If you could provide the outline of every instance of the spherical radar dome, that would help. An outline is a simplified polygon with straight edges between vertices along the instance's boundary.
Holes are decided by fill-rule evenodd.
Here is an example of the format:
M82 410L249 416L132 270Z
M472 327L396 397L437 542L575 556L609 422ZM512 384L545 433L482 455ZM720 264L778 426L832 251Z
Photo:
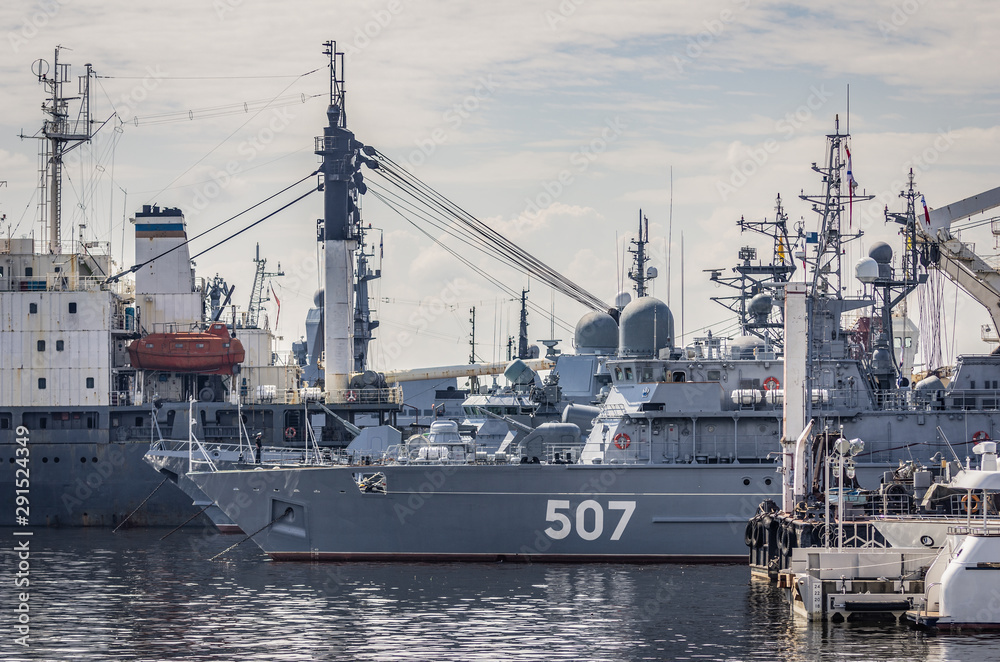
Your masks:
M613 352L618 345L619 335L618 323L607 313L600 311L593 311L583 316L576 324L574 346L578 352L591 353Z
M673 348L674 332L674 323L672 313L665 303L653 297L646 296L632 301L622 310L619 327L619 354L625 356L656 355L660 349Z

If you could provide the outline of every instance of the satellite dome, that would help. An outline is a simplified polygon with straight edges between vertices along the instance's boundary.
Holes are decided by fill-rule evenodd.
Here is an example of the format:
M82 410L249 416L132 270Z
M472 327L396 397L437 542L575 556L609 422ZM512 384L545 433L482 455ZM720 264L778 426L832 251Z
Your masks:
M630 293L626 291L623 291L618 293L615 297L615 307L621 310L627 305L631 302L631 297Z
M574 346L579 353L607 353L615 351L618 345L619 333L618 324L607 312L593 311L583 316L576 324Z
M873 244L869 251L869 256L880 264L888 264L891 262L893 255L893 251L890 245L881 241Z
M937 375L931 375L916 383L914 389L918 391L923 391L944 390L945 388L942 380Z
M647 355L655 355L663 348L673 348L674 323L672 314L666 304L655 298L646 296L631 302L622 310L619 327L619 354L624 356Z
M322 308L324 305L324 297L325 293L323 288L319 288L315 293L313 299L314 303L314 307L318 308Z
M767 346L761 338L754 336L742 336L732 340L729 344L731 358L736 359L751 359L755 358L755 350L759 349L763 349Z
M764 322L770 314L773 304L773 298L768 294L764 293L760 293L751 298L748 307L748 313L758 321Z
M855 276L861 283L870 284L879 277L879 264L873 257L864 257L859 260L855 267Z

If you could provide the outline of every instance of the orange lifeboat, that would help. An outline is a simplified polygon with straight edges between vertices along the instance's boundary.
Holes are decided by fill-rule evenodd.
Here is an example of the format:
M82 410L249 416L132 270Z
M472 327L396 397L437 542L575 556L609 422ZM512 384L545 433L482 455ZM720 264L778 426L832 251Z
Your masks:
M206 332L153 333L129 343L128 350L132 366L139 369L206 374L234 375L234 366L245 360L245 351L240 340L231 337L225 324L213 323Z

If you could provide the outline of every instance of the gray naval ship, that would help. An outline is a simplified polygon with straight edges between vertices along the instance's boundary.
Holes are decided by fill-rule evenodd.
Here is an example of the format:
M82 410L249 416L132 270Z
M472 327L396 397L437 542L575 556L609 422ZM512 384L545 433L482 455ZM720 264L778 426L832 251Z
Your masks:
M67 240L61 210L64 155L92 138L90 88L95 72L88 66L77 97L69 96L70 70L57 49L50 71L46 63L35 72L46 91L46 122L38 134L44 167L41 196L43 239L0 237L0 396L0 462L9 467L0 476L0 489L9 494L30 474L30 495L21 513L8 508L0 517L0 526L14 525L23 516L30 525L117 526L130 516L129 525L176 526L199 512L189 497L169 486L169 476L152 473L142 459L152 441L188 438L191 419L198 437L209 444L245 444L259 433L268 447L303 447L315 425L324 445L344 445L352 438L343 420L366 411L384 420L400 408L401 390L371 380L359 386L352 402L341 397L340 417L327 415L300 381L305 365L279 358L263 306L266 296L267 262L258 255L249 309L238 313L230 303L234 289L221 279L197 277L189 255L187 226L181 210L145 205L133 218L137 267L120 274L106 242L86 241L83 227L78 238ZM374 322L359 308L353 312L355 367L363 365ZM360 267L356 275L365 282L378 275ZM156 356L165 343L169 352Z
M539 427L505 450L481 450L452 423L437 422L429 435L410 437L370 464L341 462L309 466L266 466L253 470L195 471L188 476L272 558L314 560L396 559L421 560L742 560L744 523L763 499L779 495L784 367L779 335L784 288L794 272L792 258L803 260L807 293L807 415L830 444L839 436L865 438L867 453L857 458L859 479L871 481L913 455L931 455L950 442L958 448L992 436L999 416L1000 357L962 356L947 386L934 374L911 387L902 348L913 348L909 327L893 323L893 308L926 280L928 268L951 274L945 263L969 248L947 244L941 232L931 237L917 221L913 202L920 197L910 186L906 211L889 218L902 224L908 248L895 268L891 247L878 243L855 269L869 296L846 298L842 246L861 235L842 232L842 214L857 196L844 155L848 134L830 133L824 165L815 167L825 186L820 195L802 196L819 214L817 232L800 231L794 248L781 232L777 263L739 271L759 291L742 306L744 335L734 340L708 336L685 347L676 346L672 312L663 302L641 295L618 311L589 313L577 327L577 346L615 349L615 357L602 362L611 385L582 444L564 430ZM342 97L331 96L330 125L322 139L333 153L329 160L351 162L359 151L342 118ZM939 215L943 232L951 221L999 204L1000 195L945 207ZM327 171L327 203L340 206L351 178Z

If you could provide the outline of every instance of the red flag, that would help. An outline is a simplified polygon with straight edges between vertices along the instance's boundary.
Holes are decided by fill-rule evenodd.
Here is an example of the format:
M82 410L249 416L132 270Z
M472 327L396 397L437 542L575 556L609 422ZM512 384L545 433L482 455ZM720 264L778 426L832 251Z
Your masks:
M930 226L931 222L929 212L926 202L922 194L921 200L923 207L926 225Z
M849 227L852 227L853 205L853 191L857 184L854 178L853 174L851 152L850 154L849 146L845 144L845 149L847 156L847 169L846 173L849 192Z
M278 321L280 317L280 301L276 294L273 285L273 281L270 286L273 297L277 305L277 312L275 322L275 329L277 329Z

